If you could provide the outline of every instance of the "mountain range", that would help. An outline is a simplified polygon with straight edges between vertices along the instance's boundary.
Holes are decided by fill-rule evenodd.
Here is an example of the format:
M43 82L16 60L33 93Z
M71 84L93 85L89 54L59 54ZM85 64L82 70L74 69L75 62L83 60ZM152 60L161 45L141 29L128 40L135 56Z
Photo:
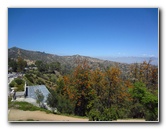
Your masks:
M142 63L143 61L147 61L152 60L151 64L156 65L158 65L158 58L156 57L132 57L134 56L128 57L99 57L95 58L93 57L83 56L76 54L78 55L66 56L61 56L53 54L49 54L44 52L37 51L25 50L17 47L13 47L8 49L8 57L11 58L16 58L20 55L22 55L20 56L29 62L29 63L37 60L41 60L48 63L49 62L57 61L63 64L64 63L68 63L72 62L77 59L83 60L85 59L91 62L95 62L100 63L107 62L114 63L112 62L125 63L129 64L136 63Z
M122 71L126 74L130 66L129 62L130 63L141 63L145 60L146 61L148 61L148 58L144 59L146 58L130 57L122 58L124 57L114 58L107 58L107 60L96 58L85 56L78 55L66 56L61 56L38 51L25 50L17 47L13 47L8 49L8 58L11 58L16 59L20 56L21 57L25 60L26 60L28 64L33 64L38 60L40 60L46 63L55 62L59 62L63 68L67 69L71 69L77 66L79 60L80 61L87 60L89 66L93 69L99 68L102 69L112 66L118 65ZM157 63L157 59L155 59L156 61ZM156 62L155 66L157 64ZM139 62L138 60L139 58ZM135 61L136 60L138 61Z
M129 67L129 65L125 63L121 63L105 60L100 59L91 57L78 55L66 56L61 56L38 51L25 50L17 47L13 47L8 49L8 58L17 59L19 56L25 60L29 64L33 64L38 60L40 60L46 63L57 62L58 62L62 65L60 66L67 71L72 71L70 70L78 65L78 62L82 61L87 60L88 64L91 67L89 68L95 69L97 68L104 69L111 66L116 66L118 64L119 67L124 71L128 71Z

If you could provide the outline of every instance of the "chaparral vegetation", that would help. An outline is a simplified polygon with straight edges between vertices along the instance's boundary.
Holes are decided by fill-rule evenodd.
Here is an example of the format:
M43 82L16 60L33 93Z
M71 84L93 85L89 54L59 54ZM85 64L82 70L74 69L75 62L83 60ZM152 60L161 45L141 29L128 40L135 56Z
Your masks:
M22 72L24 75L23 80L17 79L13 80L10 84L11 88L17 86L18 88L22 85L24 85L24 81L26 81L27 85L46 85L50 92L48 96L46 101L49 106L57 109L58 114L67 114L88 117L90 121L110 121L119 119L138 118L144 119L147 121L158 121L158 92L158 66L151 65L151 60L148 62L145 61L142 63L124 64L127 66L122 68L120 63L115 63L115 65L108 65L106 66L101 64L96 67L89 61L86 59L79 59L75 60L75 66L65 69L67 66L57 61L51 62L47 62L40 60L36 60L33 64L29 64L21 58L17 59L9 59L9 67L12 68L9 72ZM39 103L42 102L43 98L42 94L37 90L38 99L37 100ZM25 71L25 67L27 68Z

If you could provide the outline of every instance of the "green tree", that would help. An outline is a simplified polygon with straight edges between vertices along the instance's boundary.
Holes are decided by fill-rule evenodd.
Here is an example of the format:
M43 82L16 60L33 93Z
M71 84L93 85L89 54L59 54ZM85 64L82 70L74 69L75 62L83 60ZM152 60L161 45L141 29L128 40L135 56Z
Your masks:
M146 111L145 114L145 119L149 121L157 121L158 119L158 96L153 94L150 92L146 92L145 96L142 98L142 103L144 106Z
M20 57L18 57L17 66L17 71L19 72L23 72L25 67L27 66L27 62L25 61Z
M35 64L40 72L44 72L48 71L48 65L43 62L39 60L35 62Z
M8 63L9 69L11 66L12 70L11 72L17 72L17 62L15 60L8 58Z
M62 113L66 113L71 114L73 113L74 109L73 103L64 95L61 94L61 92L56 92L61 90L59 88L59 87L55 90L57 91L51 90L50 89L50 93L47 98L47 103L50 107L55 108L57 108L58 112Z
M51 90L50 89L50 94L48 96L46 101L49 106L53 108L57 107L58 105L58 95L55 91Z
M100 120L101 115L104 110L104 106L105 106L103 102L104 102L104 100L103 95L105 91L104 78L104 73L98 69L97 69L93 71L91 71L91 85L92 85L90 89L89 96L90 98L88 102L87 109L87 115L89 118L89 120L97 121Z
M44 97L43 93L39 90L38 89L34 92L36 93L36 97L37 103L41 104L43 102L44 98Z
M49 71L53 73L54 73L55 70L60 71L61 69L61 64L58 62L53 62L49 64Z
M131 109L132 117L137 118L144 118L149 121L153 121L158 119L158 96L149 92L145 84L141 82L136 82L135 81L134 86L131 90L131 92L133 99L133 103L131 107Z

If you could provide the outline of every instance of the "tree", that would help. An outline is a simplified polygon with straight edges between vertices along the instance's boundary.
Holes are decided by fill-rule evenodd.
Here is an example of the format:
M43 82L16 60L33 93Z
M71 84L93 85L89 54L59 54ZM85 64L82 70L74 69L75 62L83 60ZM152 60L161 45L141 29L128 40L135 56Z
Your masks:
M20 57L18 57L17 66L17 71L19 72L23 72L25 67L27 66L27 62L25 61Z
M77 61L78 65L74 70L74 71L71 75L67 76L64 76L64 94L74 105L74 113L77 115L84 116L86 115L88 102L90 98L90 94L89 94L91 87L90 78L90 70L88 64L86 60L82 61L78 62Z
M75 70L73 74L74 79L73 84L75 87L76 91L75 98L76 102L75 109L75 113L76 115L85 116L86 114L88 102L90 98L89 93L91 88L90 79L90 70L88 64L86 60L83 60L85 61L79 63Z
M72 114L74 109L73 104L65 95L61 94L61 92L56 92L61 90L59 88L59 87L54 91L55 90L50 90L50 93L47 98L47 103L50 107L55 108L57 108L58 112L63 113L65 113Z
M39 105L43 102L44 98L44 97L43 93L39 90L38 89L35 91L36 95L37 103L39 103Z
M105 96L106 94L105 98L107 98L107 103L106 101L107 108L109 108L113 105L111 104L118 103L119 103L121 95L121 88L122 82L120 74L121 76L121 72L119 68L117 67L113 67L108 69L107 69L105 73L106 78L105 79L106 90L105 94L106 92Z
M55 70L60 71L61 69L61 64L58 62L53 62L49 64L49 71L54 73Z
M130 68L130 77L133 83L137 81L142 82L145 84L149 91L153 92L154 90L158 89L158 67L156 66L154 66L150 64L152 60L149 60L148 63L145 61L143 63L139 64L135 63L137 64L132 64Z
M49 106L53 108L57 107L58 103L58 96L56 92L52 90L49 92L51 92L48 96L46 101Z
M48 69L48 65L43 62L39 60L35 62L35 64L40 72L46 72Z
M133 98L133 102L131 110L132 116L135 118L141 118L145 117L146 120L153 120L153 121L158 119L158 96L153 94L152 93L148 91L148 89L144 83L140 82L136 82L135 81L134 86L131 90L131 93Z
M104 74L100 69L96 69L96 70L91 71L90 77L91 75L91 81L90 81L92 86L91 86L89 94L90 99L89 99L87 107L87 115L89 118L89 119L94 121L97 120L97 121L101 119L101 115L104 110L104 106L105 106L103 102L104 102L104 100L103 95L105 91L104 78Z
M8 63L9 69L11 66L12 70L10 71L17 72L17 62L15 60L8 58Z
M131 114L133 118L142 118L146 115L144 114L145 112L142 102L141 104L142 100L142 99L145 95L146 91L146 87L144 83L140 82L139 83L138 81L134 83L134 87L132 88L130 92L131 92L132 98L133 98L131 108Z
M135 63L130 66L130 78L131 78L131 80L133 83L139 80L138 79L139 77L142 77L143 75L142 75L142 71L140 70L140 73L139 73L139 66L138 63ZM142 78L139 78L142 79ZM141 67L142 68L142 67ZM140 76L139 75L140 75ZM139 77L138 77L139 76Z

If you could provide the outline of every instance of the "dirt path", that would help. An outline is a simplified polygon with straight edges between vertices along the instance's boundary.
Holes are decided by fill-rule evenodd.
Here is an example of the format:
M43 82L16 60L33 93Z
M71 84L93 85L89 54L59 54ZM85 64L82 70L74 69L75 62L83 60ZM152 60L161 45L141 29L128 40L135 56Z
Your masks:
M38 121L44 121L57 122L55 121L60 122L60 121L65 122L63 121L68 122L66 121L75 122L88 122L88 119L80 118L70 117L61 115L49 114L46 113L41 111L24 111L16 109L10 109L8 112L8 121L27 121L29 118L29 120ZM132 119L124 120L126 119L122 120L118 119L117 121L111 121L114 122L145 122L145 120L143 119Z
M18 120L27 121L29 119L36 121L61 121L82 122L86 122L89 120L87 119L79 118L64 116L62 115L48 114L44 112L40 111L24 111L15 109L11 109L8 115L8 121L20 121Z

